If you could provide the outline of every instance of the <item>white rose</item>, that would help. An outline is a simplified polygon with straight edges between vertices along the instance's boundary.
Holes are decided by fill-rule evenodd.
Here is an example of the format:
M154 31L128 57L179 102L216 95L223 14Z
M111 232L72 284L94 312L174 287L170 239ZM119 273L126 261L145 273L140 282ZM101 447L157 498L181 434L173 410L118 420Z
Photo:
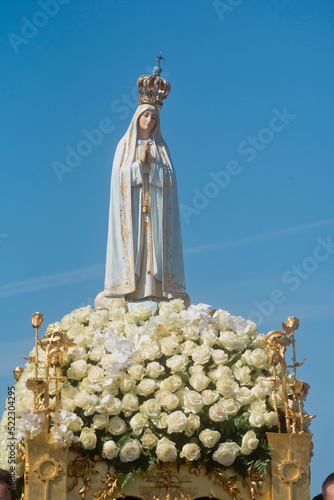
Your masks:
M198 392L190 390L184 393L183 401L183 405L186 411L190 412L197 413L202 409L204 404L201 396Z
M214 447L220 439L221 435L218 431L214 431L210 429L205 429L199 434L199 438L205 447L210 448Z
M230 331L223 331L225 332L221 332L218 342L219 344L229 351L238 350L243 350L245 346L243 341L241 340L239 336L234 333Z
M233 442L230 442L226 443L221 443L218 447L218 449L214 452L213 457L213 459L219 463L224 466L229 467L233 464L236 458L240 451L240 447L235 443Z
M131 377L133 379L137 381L141 380L143 378L145 371L145 367L140 364L134 363L127 369L128 373Z
M160 390L155 393L155 398L159 403L165 410L172 410L176 408L178 406L179 402L179 398L174 394L169 391L165 390Z
M109 433L117 436L122 434L127 430L127 426L125 421L119 417L115 416L110 419L108 430Z
M176 460L177 456L177 451L175 445L175 443L166 438L163 438L159 440L156 450L157 458L163 462L173 462Z
M161 407L158 401L154 399L151 399L146 401L142 404L140 408L143 414L148 417L151 418L158 418L161 412Z
M201 365L191 365L193 366L189 366L188 371L191 376L197 374L205 374L204 371L204 367Z
M202 392L202 396L204 405L211 405L215 402L216 402L219 397L219 393L217 391L209 390L205 390Z
M161 357L161 352L158 345L154 343L150 343L152 344L145 345L143 349L144 359L148 360L153 361Z
M67 371L67 377L70 379L79 380L86 376L88 368L88 366L85 360L77 360L72 363Z
M129 392L133 390L135 386L135 382L128 374L124 372L120 372L118 378L120 389L123 392Z
M148 363L146 367L146 374L151 378L158 378L161 374L165 372L165 368L160 363L156 362L150 362L152 363Z
M83 448L91 450L95 449L97 441L97 438L94 429L88 428L86 427L82 429L82 430L79 438Z
M265 335L263 334L257 334L253 340L252 345L253 349L254 348L262 347L261 341L262 343L265 339ZM256 331L256 328L255 329Z
M228 416L237 414L240 408L240 404L233 399L227 398L223 398L225 399L220 400L218 404L222 407L226 415Z
M184 354L182 355L175 355L168 359L167 358L166 364L170 369L173 372L184 371L187 365L188 361L188 357Z
M237 391L237 392L235 396L236 400L243 406L248 405L253 401L253 394L251 390L244 386Z
M99 347L95 346L89 353L89 358L93 361L97 362L101 361L102 357L105 353L105 351L103 347Z
M157 384L154 380L147 378L143 378L137 387L139 396L140 395L147 396L154 392L157 386Z
M131 360L135 363L143 363L145 360L144 351L142 350L138 350L132 355Z
M111 415L118 415L122 410L122 404L120 400L121 399L116 398L111 395L110 396L110 400L106 403L105 408L107 413Z
M249 417L249 419L250 425L253 427L261 427L266 423L265 420L265 416L263 412L258 410L253 410Z
M80 323L88 323L90 316L90 315L92 311L91 306L88 305L78 309L76 309L71 313L74 319Z
M100 362L103 368L106 369L111 366L114 362L114 359L112 354L110 354L106 353L105 355L104 353L101 359L101 362Z
M232 370L227 366L221 365L214 369L208 372L208 376L213 380L217 381L220 377L233 379L234 377Z
M185 310L185 305L183 300L181 299L174 299L168 302L172 305L173 309L176 313L180 313L181 311Z
M137 411L139 404L139 402L138 397L131 393L126 393L128 394L125 394L122 400L122 408L124 412L125 416L129 416L135 411Z
M212 347L217 341L217 333L216 329L210 326L211 327L207 327L201 334L201 343L210 347Z
M73 362L73 361L81 359L87 360L87 353L85 348L83 347L73 347L69 349L68 354L68 359Z
M216 403L209 408L209 416L212 421L217 422L225 420L227 416L223 408L220 404Z
M179 433L184 431L186 427L187 422L187 418L185 414L181 411L175 411L168 415L167 420L167 428L168 426L167 432L170 433L177 432Z
M228 359L228 355L224 350L218 349L213 349L212 352L212 358L214 362L218 365L227 363Z
M190 356L194 349L198 347L196 343L190 340L187 340L187 341L181 344L181 349L183 353Z
M205 345L201 345L193 350L191 354L191 356L195 364L200 364L202 365L206 363L210 360L211 356L211 348Z
M265 400L255 400L257 401L253 401L250 405L250 410L251 412L255 411L266 412L266 404Z
M69 411L74 412L75 409L77 405L76 404L73 399L68 398L66 397L62 397L61 400L61 408L66 410Z
M268 386L260 381L260 382L255 385L251 390L254 397L254 398L259 399L263 399L268 395L269 395L271 391L269 390Z
M181 378L177 375L173 375L169 377L160 382L160 389L165 390L169 390L170 392L174 392L179 390L182 387L183 383Z
M173 301L164 301L159 303L159 316L169 316L174 312L174 308L172 302Z
M157 436L149 429L146 429L141 439L141 442L144 449L152 449L157 446L159 440Z
M256 435L253 431L249 431L243 436L241 448L241 453L245 455L248 455L258 447L259 441L256 437Z
M102 453L102 458L106 458L110 460L114 458L118 455L119 449L116 444L113 440L109 440L104 443Z
M198 415L195 415L191 413L188 417L187 419L185 431L185 435L188 437L191 437L200 426L200 419Z
M242 357L247 363L254 366L259 369L264 369L268 368L269 365L267 356L263 349L259 348L257 348L252 351L250 350L245 351Z
M60 403L62 408L73 413L77 405L74 400L75 395L78 393L78 389L69 384L70 385L63 386L62 390L61 391L61 399Z
M62 318L61 322L62 326L66 329L69 329L75 322L75 318L73 314L74 313L70 313L68 314Z
M108 310L104 309L100 310L97 310L91 313L89 320L90 325L93 326L106 326L109 321L109 314Z
M263 415L265 415L265 420L267 425L270 427L278 425L278 420L275 412L273 411L269 412L267 412Z
M109 420L108 415L104 414L97 414L93 416L92 427L94 429L98 429L102 430L106 429L109 423Z
M160 340L161 349L162 353L166 356L171 356L175 354L179 351L179 343L171 337L167 337Z
M197 326L193 325L188 325L184 330L184 338L190 340L197 340L199 337L199 331Z
M84 390L88 390L90 385L90 384L87 377L84 378L78 382L77 389L80 391Z
M144 427L148 425L148 421L146 417L140 413L136 413L131 419L129 423L134 433L140 435Z
M133 323L137 323L140 321L146 321L152 316L152 312L150 308L142 304L138 306L129 313L126 316L126 320L128 323L133 322Z
M80 347L85 347L90 344L93 340L95 335L94 328L90 326L86 326L81 328L83 328L83 329L82 333L81 333L75 337L75 341L77 346ZM70 329L73 330L75 326L82 326L80 325L72 325L74 326Z
M187 389L183 387L183 388L179 390L174 394L178 397L179 401L179 406L183 406L184 401L184 397L185 391L186 393L188 389Z
M180 456L181 458L185 458L190 461L197 460L200 458L201 452L200 448L197 444L193 443L188 443L183 446Z
M138 332L139 328L137 325L133 324L127 324L124 329L126 336L130 336L134 335Z
M210 381L209 377L208 377L203 373L194 373L191 377L189 382L192 387L197 391L203 391L209 385Z
M92 384L99 384L103 383L104 379L104 373L105 373L103 369L97 366L91 366L88 372L88 381Z
M235 381L230 378L226 377L220 377L217 382L216 385L217 391L225 397L229 398L234 396L237 392L239 390L239 386Z
M241 360L239 360L232 368L234 375L240 382L243 385L249 385L251 382L251 375L250 368L247 366L242 366L241 364Z
M132 440L124 445L121 450L120 453L120 460L123 462L131 462L137 460L140 456L142 448L141 443L137 440Z
M167 417L168 417L167 413L164 412L160 414L159 418L153 419L153 418L151 419L154 425L159 429L163 429L167 427Z
M64 397L72 398L72 400L77 393L78 393L78 389L70 384L66 384L68 385L64 385L61 390L61 399Z
M74 397L74 404L80 408L85 408L89 406L90 404L89 399L88 401L87 396L89 396L88 392L84 390L80 390L82 391L77 392Z
M67 422L68 430L75 432L76 432L82 429L83 423L82 419L80 417L76 416L73 414L68 420Z

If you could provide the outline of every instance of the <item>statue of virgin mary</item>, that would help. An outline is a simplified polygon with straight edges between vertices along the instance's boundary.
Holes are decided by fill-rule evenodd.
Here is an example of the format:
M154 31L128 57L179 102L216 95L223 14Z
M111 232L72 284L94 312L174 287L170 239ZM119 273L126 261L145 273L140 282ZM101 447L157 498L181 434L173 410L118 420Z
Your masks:
M124 298L128 301L147 300L157 301L174 298L182 298L188 303L185 285L180 221L176 177L169 150L161 135L160 120L160 110L164 100L170 91L170 84L161 77L160 56L158 64L153 70L153 75L146 75L138 78L139 104L126 133L117 146L112 169L107 252L104 298Z

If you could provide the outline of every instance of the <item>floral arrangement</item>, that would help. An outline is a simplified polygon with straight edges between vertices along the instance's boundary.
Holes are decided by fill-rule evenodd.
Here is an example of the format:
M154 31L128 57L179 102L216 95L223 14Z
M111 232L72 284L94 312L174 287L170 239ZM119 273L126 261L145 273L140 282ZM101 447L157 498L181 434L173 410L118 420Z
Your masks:
M203 463L208 471L216 467L232 467L244 477L249 466L265 471L271 452L264 433L277 430L277 418L273 406L273 385L270 366L262 343L264 335L258 333L254 323L220 310L214 312L206 305L200 304L186 309L180 299L160 303L154 315L149 307L141 305L129 311L127 302L122 299L114 299L108 309L93 310L90 306L75 310L56 324L77 345L69 348L63 359L61 371L68 379L60 384L60 410L51 414L50 429L51 442L56 446L80 445L82 453L93 457L97 454L114 466L122 478L123 484L131 478L134 471L140 472L151 468L158 462L193 462L195 469ZM15 388L18 403L17 438L29 439L43 430L43 415L35 414L28 409L33 402L33 393L26 388L26 382L34 370L34 364L28 364ZM7 418L5 413L0 424L0 466L6 468L6 446L5 433ZM282 396L278 388L276 396L278 407L282 408ZM43 351L39 349L39 358L43 360ZM43 376L43 370L40 366L38 375ZM55 394L55 387L50 387L51 394ZM51 405L56 403L51 396Z

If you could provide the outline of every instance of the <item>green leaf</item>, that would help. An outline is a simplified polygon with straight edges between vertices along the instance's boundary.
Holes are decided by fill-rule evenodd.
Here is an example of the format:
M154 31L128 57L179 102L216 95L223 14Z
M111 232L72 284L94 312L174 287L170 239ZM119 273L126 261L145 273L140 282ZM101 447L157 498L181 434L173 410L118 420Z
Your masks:
M130 483L134 480L134 475L132 471L129 472L125 474L120 472L117 475L119 479L120 485L120 490L125 486Z

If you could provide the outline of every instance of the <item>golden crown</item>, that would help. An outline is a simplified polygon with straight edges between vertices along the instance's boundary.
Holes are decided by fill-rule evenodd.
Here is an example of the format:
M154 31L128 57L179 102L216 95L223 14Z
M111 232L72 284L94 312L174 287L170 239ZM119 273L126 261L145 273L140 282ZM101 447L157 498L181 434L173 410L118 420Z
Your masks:
M163 104L163 100L166 99L171 89L171 85L164 79L160 77L161 72L160 63L161 59L166 60L162 57L162 53L159 54L161 55L156 57L156 62L159 62L153 69L153 75L144 75L138 78L137 85L139 94L138 103L141 104L150 104L156 106L160 110Z

